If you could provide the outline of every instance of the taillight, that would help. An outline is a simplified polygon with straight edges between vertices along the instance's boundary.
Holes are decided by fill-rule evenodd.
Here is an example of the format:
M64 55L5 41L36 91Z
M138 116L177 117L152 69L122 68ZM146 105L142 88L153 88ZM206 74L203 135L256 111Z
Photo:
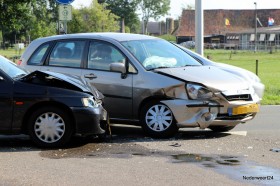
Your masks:
M19 60L18 60L17 64L20 65L21 65L22 61L21 59Z

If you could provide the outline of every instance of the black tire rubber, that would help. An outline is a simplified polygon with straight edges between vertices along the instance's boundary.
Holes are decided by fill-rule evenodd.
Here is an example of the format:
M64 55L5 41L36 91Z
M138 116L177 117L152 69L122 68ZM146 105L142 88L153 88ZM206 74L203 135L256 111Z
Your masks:
M67 113L61 109L57 107L50 106L46 106L39 109L34 112L33 112L28 121L28 132L32 140L36 145L40 147L47 148L60 147L65 145L69 141L73 134L74 130L73 124L70 118L69 117L69 113ZM42 114L52 112L60 116L63 120L65 124L65 131L62 137L57 141L52 143L48 143L41 140L36 136L34 129L35 122L39 116L40 117Z
M236 127L234 126L213 126L208 128L215 132L226 132L233 129L234 128Z
M165 104L161 103L158 101L152 101L143 106L140 113L140 120L143 131L149 136L153 137L154 138L167 138L172 137L178 132L178 128L176 124L175 119L171 110ZM150 128L149 127L147 123L145 118L148 110L154 106L156 105L163 105L167 107L170 110L172 118L172 122L170 126L163 131L157 132L159 131L155 131Z

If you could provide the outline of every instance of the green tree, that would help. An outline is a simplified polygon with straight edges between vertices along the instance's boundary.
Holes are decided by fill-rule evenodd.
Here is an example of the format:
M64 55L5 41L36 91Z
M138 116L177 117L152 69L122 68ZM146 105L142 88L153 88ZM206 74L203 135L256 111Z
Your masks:
M56 2L53 0L32 0L30 3L29 19L24 22L25 27L25 33L31 37L31 39L35 39L41 37L53 35L57 33L57 25L58 11Z
M6 40L11 40L11 34L14 33L14 34L19 33L19 32L23 27L24 26L20 23L23 21L27 19L28 17L26 13L27 12L28 12L27 0L0 0L0 25L2 33L3 44L3 48L5 48L6 38L8 39Z
M52 35L56 33L57 4L55 0L0 0L0 27L2 34L3 43L5 43L5 40L10 40L10 43L16 42L15 40L19 38L23 38L27 37L33 39L44 36Z
M92 32L101 32L116 31L119 29L119 25L117 21L116 21L119 17L113 14L110 10L106 9L106 6L98 3L97 0L93 0L91 5L88 7L84 7L80 9L76 10L74 8L73 13L73 19L69 24L69 30L71 33Z
M154 18L156 20L163 16L167 15L169 10L170 10L170 0L141 0L140 4L139 5L142 12L142 20L144 23L144 33L147 34L147 25L149 21L150 18Z
M108 9L109 9L116 15L120 17L121 25L122 25L121 28L122 28L121 32L124 32L124 30L126 26L129 27L130 31L135 32L137 32L137 30L140 26L140 22L137 13L136 14L137 7L140 1L138 0L117 0L119 1L113 0L104 0L104 3L106 3Z

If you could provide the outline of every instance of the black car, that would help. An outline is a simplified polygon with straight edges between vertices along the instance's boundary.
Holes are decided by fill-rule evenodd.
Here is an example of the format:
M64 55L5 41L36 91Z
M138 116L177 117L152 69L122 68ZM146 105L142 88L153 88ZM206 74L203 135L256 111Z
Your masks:
M55 147L65 145L73 135L93 135L91 134L101 135L105 132L100 126L107 123L107 112L103 109L102 104L103 95L93 87L88 85L80 79L58 73L51 72L35 71L29 74L24 70L20 68L12 62L0 55L0 133L5 134L28 134L37 145L45 147Z

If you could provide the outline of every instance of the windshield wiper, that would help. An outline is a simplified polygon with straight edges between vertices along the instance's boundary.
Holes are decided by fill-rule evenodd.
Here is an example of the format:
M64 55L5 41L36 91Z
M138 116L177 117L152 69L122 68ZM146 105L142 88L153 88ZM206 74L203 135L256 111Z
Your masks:
M164 66L161 66L157 67L148 69L149 71L152 70L158 69L171 68L171 67Z
M197 66L201 66L199 65L185 65L184 67Z

